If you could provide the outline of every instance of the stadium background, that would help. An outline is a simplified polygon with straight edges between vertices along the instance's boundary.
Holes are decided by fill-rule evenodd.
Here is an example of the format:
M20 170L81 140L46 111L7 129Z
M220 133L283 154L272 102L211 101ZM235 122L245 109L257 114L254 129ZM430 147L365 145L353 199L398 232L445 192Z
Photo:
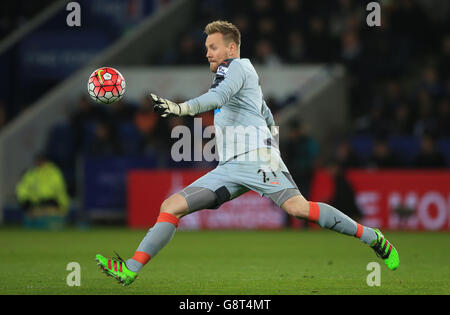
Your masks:
M449 73L450 39L447 15L449 5L444 1L386 1L382 3L381 26L369 27L366 22L368 1L258 1L96 1L81 2L81 27L69 27L65 21L69 11L60 3L49 0L47 9L21 0L2 11L1 92L2 217L5 223L20 222L22 215L15 196L15 187L24 169L31 166L33 157L43 152L63 170L71 200L69 222L76 223L99 220L149 226L162 199L194 179L185 169L195 170L197 176L214 167L214 161L174 162L170 155L171 146L177 139L170 139L171 128L181 124L194 128L193 118L160 119L153 113L146 93L152 91L177 100L190 98L205 92L211 79L206 67L203 27L209 21L220 18L234 22L242 31L242 56L252 60L260 73L265 97L280 126L281 153L304 195L313 200L327 201L368 224L390 228L435 229L447 231L450 227L449 168L450 162L450 134ZM223 213L206 213L193 216L185 227L209 227L209 221L235 220L220 227L299 227L300 222L288 220L267 201L250 194L241 200L244 204L225 206ZM120 103L109 106L94 105L85 91L85 79L92 70L102 65L111 65L123 73L128 83L127 95ZM127 174L135 169L164 170L162 177L155 182L152 172L136 186ZM209 113L202 115L202 128L212 124L213 116ZM192 158L203 146L192 139ZM261 222L252 224L247 218L257 211ZM139 185L143 194L134 193Z
M130 294L311 294L448 293L448 241L450 226L450 46L449 3L445 0L401 0L381 1L381 27L369 27L366 23L368 1L344 0L325 1L285 0L228 1L222 0L81 0L81 27L68 27L66 1L17 1L0 3L0 265L8 272L0 286L0 293L71 293L116 294L90 265L96 251L131 253L156 217L161 201L215 166L213 161L174 162L169 153L176 140L169 135L175 126L186 125L194 132L197 123L202 130L213 122L213 115L203 113L201 123L191 118L161 119L154 114L146 93L151 91L173 100L183 100L203 94L212 83L203 46L203 25L218 18L235 22L242 32L241 56L251 58L260 76L264 95L280 127L281 153L303 194L312 200L329 202L366 225L382 227L401 249L403 267L393 275L383 273L383 291L365 286L367 250L349 238L342 238L297 220L291 220L268 200L251 192L222 206L219 210L205 210L181 219L180 229L195 231L180 233L153 263L152 272L140 275L140 283L126 292ZM63 172L70 198L70 209L66 220L68 228L59 232L37 231L50 227L46 224L21 228L25 223L24 212L16 197L16 187L25 169L32 167L35 156L44 152ZM94 103L88 97L86 85L90 73L101 66L113 66L124 75L128 87L122 102L106 107ZM75 291L64 283L68 261L79 261L84 271L81 290ZM208 139L192 138L192 158L200 153ZM198 276L198 263L203 263L204 279ZM43 278L48 269L55 270L51 277ZM34 269L36 273L23 273L23 268Z

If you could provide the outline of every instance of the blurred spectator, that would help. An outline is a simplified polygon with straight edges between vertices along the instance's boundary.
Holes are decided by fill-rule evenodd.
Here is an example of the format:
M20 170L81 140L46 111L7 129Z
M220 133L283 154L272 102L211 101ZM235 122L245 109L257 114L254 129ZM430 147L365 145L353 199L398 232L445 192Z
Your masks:
M440 137L446 138L450 138L450 102L449 98L443 98L438 102L437 111L437 135Z
M385 110L384 106L378 104L374 104L370 109L369 115L364 116L356 120L355 125L355 131L358 133L365 133L374 135L381 134L385 133L389 127L389 123L386 119Z
M400 105L404 98L402 91L402 88L398 82L394 80L389 80L385 85L383 93L383 101L389 111L393 111L397 108L396 107Z
M373 150L368 162L368 166L372 168L395 168L400 166L399 160L392 152L388 145L386 138L382 137L377 137L374 142Z
M272 5L272 1L270 0L252 0L252 7L251 12L252 24L256 25L258 21L266 17L269 17L273 15Z
M337 160L331 159L325 163L324 168L320 168L315 171L311 184L311 188L309 196L309 199L327 203L337 208L341 209L347 215L355 220L361 219L361 212L357 205L356 200L355 192L351 184L347 179L344 171Z
M435 142L432 136L428 135L424 135L421 139L421 150L416 159L415 166L419 168L444 168L446 165L446 161L444 155L437 151L436 148Z
M107 105L108 115L108 122L112 128L116 128L122 123L130 122L133 120L136 109L135 107L127 103L125 103L123 99L122 99L114 103Z
M338 0L337 2L338 6L334 13L330 19L330 33L334 38L338 38L342 34L348 31L356 31L360 26L363 14L361 6L358 8L352 0Z
M304 30L306 25L307 18L306 17L306 13L303 7L303 0L283 0L281 12L280 16L281 18L281 26L283 34L288 34L294 31Z
M439 68L438 66L440 76L443 80L450 77L450 34L447 34L443 37L442 42L442 53L440 57L439 58Z
M285 56L286 62L291 63L296 63L305 62L307 55L307 51L302 34L298 30L291 30L288 34L287 46L285 50Z
M402 103L395 108L394 117L392 120L390 130L389 128L389 133L393 135L411 135L413 130L411 112L410 107L406 103Z
M194 124L198 124L198 119L201 119L201 125L203 137L202 136L202 141L195 141L195 134L193 134L192 143L192 153L194 160L191 167L202 169L212 169L217 166L218 156L218 151L216 147L215 135L214 120L214 114L211 110L210 112L205 112L198 115L194 119ZM191 130L196 127L189 122L185 122L185 124L191 125ZM197 160L201 157L200 161Z
M287 142L283 151L285 155L285 161L287 166L295 181L304 195L308 197L310 185L315 166L315 163L319 153L319 146L316 140L309 135L308 127L302 122L295 121L289 125L289 134Z
M351 73L357 73L357 72L361 66L362 47L357 33L354 31L349 31L344 33L341 39L341 59L347 67Z
M427 133L435 134L437 125L437 119L434 113L433 106L433 102L430 96L424 88L419 91L418 104L418 109L417 117L414 126L414 134L417 136L421 136Z
M207 111L209 112L204 112L197 115L196 117L201 119L202 126L202 130L210 126L213 126L214 128L214 112L212 111Z
M225 10L226 6L226 0L209 0L207 1L203 1L199 2L198 13L199 11L199 18L201 25L206 24L213 20L219 19L223 18L222 14Z
M169 137L160 126L164 119L160 119L159 115L153 111L153 106L149 97L146 96L142 98L141 104L135 114L132 129L132 134L127 136L127 138L121 140L122 142L121 147L125 149L125 153L131 150L134 154L154 155L158 146L158 142L160 141L163 133L165 137Z
M170 154L171 156L171 148L173 144L177 139L172 139L172 129L176 126L184 124L184 117L172 117L163 119L159 119L159 116L158 118L152 132L145 134L142 142L141 151L143 155L152 156L157 156L160 158L159 165L163 167L167 166L167 161L171 161ZM150 112L146 112L147 118L154 115L153 110L152 111L152 115ZM178 99L172 100L177 103L183 102Z
M435 100L436 99L442 96L443 96L443 87L440 82L438 76L438 74L436 68L432 66L428 66L423 70L422 79L421 83L419 88L422 89Z
M333 59L336 54L336 43L329 35L323 18L319 16L315 16L310 18L308 22L308 31L306 39L308 50L308 60L312 62L318 62L325 63L329 62Z
M264 39L260 40L256 43L255 62L256 64L260 64L268 66L277 66L282 64L281 59L274 51L273 45L270 41Z
M282 40L279 35L274 18L270 17L263 17L258 21L257 26L257 31L255 35L258 38L264 39L269 41L273 46L278 47L283 44Z
M356 203L356 197L355 192L352 186L345 176L345 175L341 166L336 160L332 159L333 160L328 161L326 166L326 170L331 177L333 184L333 193L331 196L330 200L328 200L329 204L338 209L342 209L343 212L354 220L359 221L361 218L362 214Z
M136 112L134 117L134 121L137 128L142 134L147 135L151 134L155 130L159 117L159 115L153 111L153 107L149 98L147 97L143 97L141 105Z
M186 33L181 38L179 46L177 50L177 56L176 63L180 65L190 65L201 64L205 59L204 54L199 53L199 48L194 38L190 33Z
M364 50L364 64L366 65L363 70L367 80L372 82L376 82L378 78L384 77L389 78L389 74L394 74L401 75L402 73L399 68L397 62L404 63L408 62L408 58L402 55L401 55L401 51L398 51L397 46L398 46L397 39L392 29L389 10L382 8L383 12L381 15L381 25L378 27L366 27L361 29L361 35L360 39L363 40ZM395 67L395 71L390 70ZM398 57L399 54L402 58Z
M253 55L252 51L252 47L254 47L254 38L252 30L252 26L248 17L241 13L236 16L232 22L240 30L241 34L241 41L240 54L242 58L247 58Z
M86 152L90 155L98 156L103 155L116 155L121 153L121 149L115 134L112 127L106 122L98 122L95 127L94 139L92 140L91 144Z
M92 105L92 101L87 98L84 94L80 99L77 107L72 114L70 118L70 122L72 127L74 131L74 138L75 148L76 152L80 152L84 146L84 138L85 132L88 127L88 125L105 118L105 113L101 105Z
M336 163L340 165L338 166L344 170L345 170L349 168L357 168L362 166L362 164L357 154L355 153L350 144L349 141L342 141L340 142L339 142L335 152L336 162Z
M427 34L429 31L429 20L423 9L419 5L417 1L407 0L400 0L395 5L391 15L392 30L395 34L397 39L404 48L406 50L413 55L417 55L421 53L427 52Z
M66 190L65 180L60 170L55 164L48 160L45 155L40 154L35 157L33 166L24 173L16 187L17 198L26 215L26 221L32 225L36 222L32 221L39 218L55 217L54 216L62 217L67 214L70 200Z

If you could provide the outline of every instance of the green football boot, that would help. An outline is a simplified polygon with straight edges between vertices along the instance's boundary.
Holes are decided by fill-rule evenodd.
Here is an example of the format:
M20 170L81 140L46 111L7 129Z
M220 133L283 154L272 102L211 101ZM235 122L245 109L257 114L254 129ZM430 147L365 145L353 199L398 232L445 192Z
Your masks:
M376 229L373 229L377 235L377 240L372 243L371 247L375 252L385 263L388 268L392 270L396 270L399 265L399 256L397 251L393 245L384 237L380 230Z
M136 279L138 274L129 270L126 265L125 261L116 253L117 257L109 258L104 257L98 253L96 256L97 265L99 265L102 271L108 275L116 279L120 283L124 286L131 284Z

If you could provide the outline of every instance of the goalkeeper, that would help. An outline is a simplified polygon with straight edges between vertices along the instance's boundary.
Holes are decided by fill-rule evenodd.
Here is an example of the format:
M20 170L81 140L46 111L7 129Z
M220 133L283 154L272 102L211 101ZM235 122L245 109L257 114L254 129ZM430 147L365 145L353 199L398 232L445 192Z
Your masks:
M263 98L257 74L249 59L240 59L240 32L233 24L223 21L215 21L206 26L206 55L212 72L216 74L212 85L207 93L181 104L177 104L153 94L154 107L163 117L193 115L215 109L214 125L216 132L216 146L219 156L219 163L217 167L178 193L171 196L162 203L156 224L151 228L138 247L133 257L125 261L118 257L109 259L99 255L95 256L99 265L106 273L114 277L124 285L128 285L134 281L138 273L173 237L180 218L198 210L217 208L222 204L252 190L271 199L287 213L297 218L314 222L320 226L344 234L356 237L369 246L381 257L390 269L395 270L399 264L398 252L383 236L379 230L361 225L328 204L308 201L302 196L281 158L274 139L277 131L273 117Z

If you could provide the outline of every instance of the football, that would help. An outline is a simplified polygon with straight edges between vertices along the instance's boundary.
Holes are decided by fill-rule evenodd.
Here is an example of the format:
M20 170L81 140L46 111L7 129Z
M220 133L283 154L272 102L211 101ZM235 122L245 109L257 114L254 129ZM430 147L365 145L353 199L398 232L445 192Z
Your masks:
M90 75L87 86L89 94L93 100L99 103L106 104L111 104L120 100L123 96L125 92L126 85L125 80L121 73L115 69L110 67L103 67L96 70Z

